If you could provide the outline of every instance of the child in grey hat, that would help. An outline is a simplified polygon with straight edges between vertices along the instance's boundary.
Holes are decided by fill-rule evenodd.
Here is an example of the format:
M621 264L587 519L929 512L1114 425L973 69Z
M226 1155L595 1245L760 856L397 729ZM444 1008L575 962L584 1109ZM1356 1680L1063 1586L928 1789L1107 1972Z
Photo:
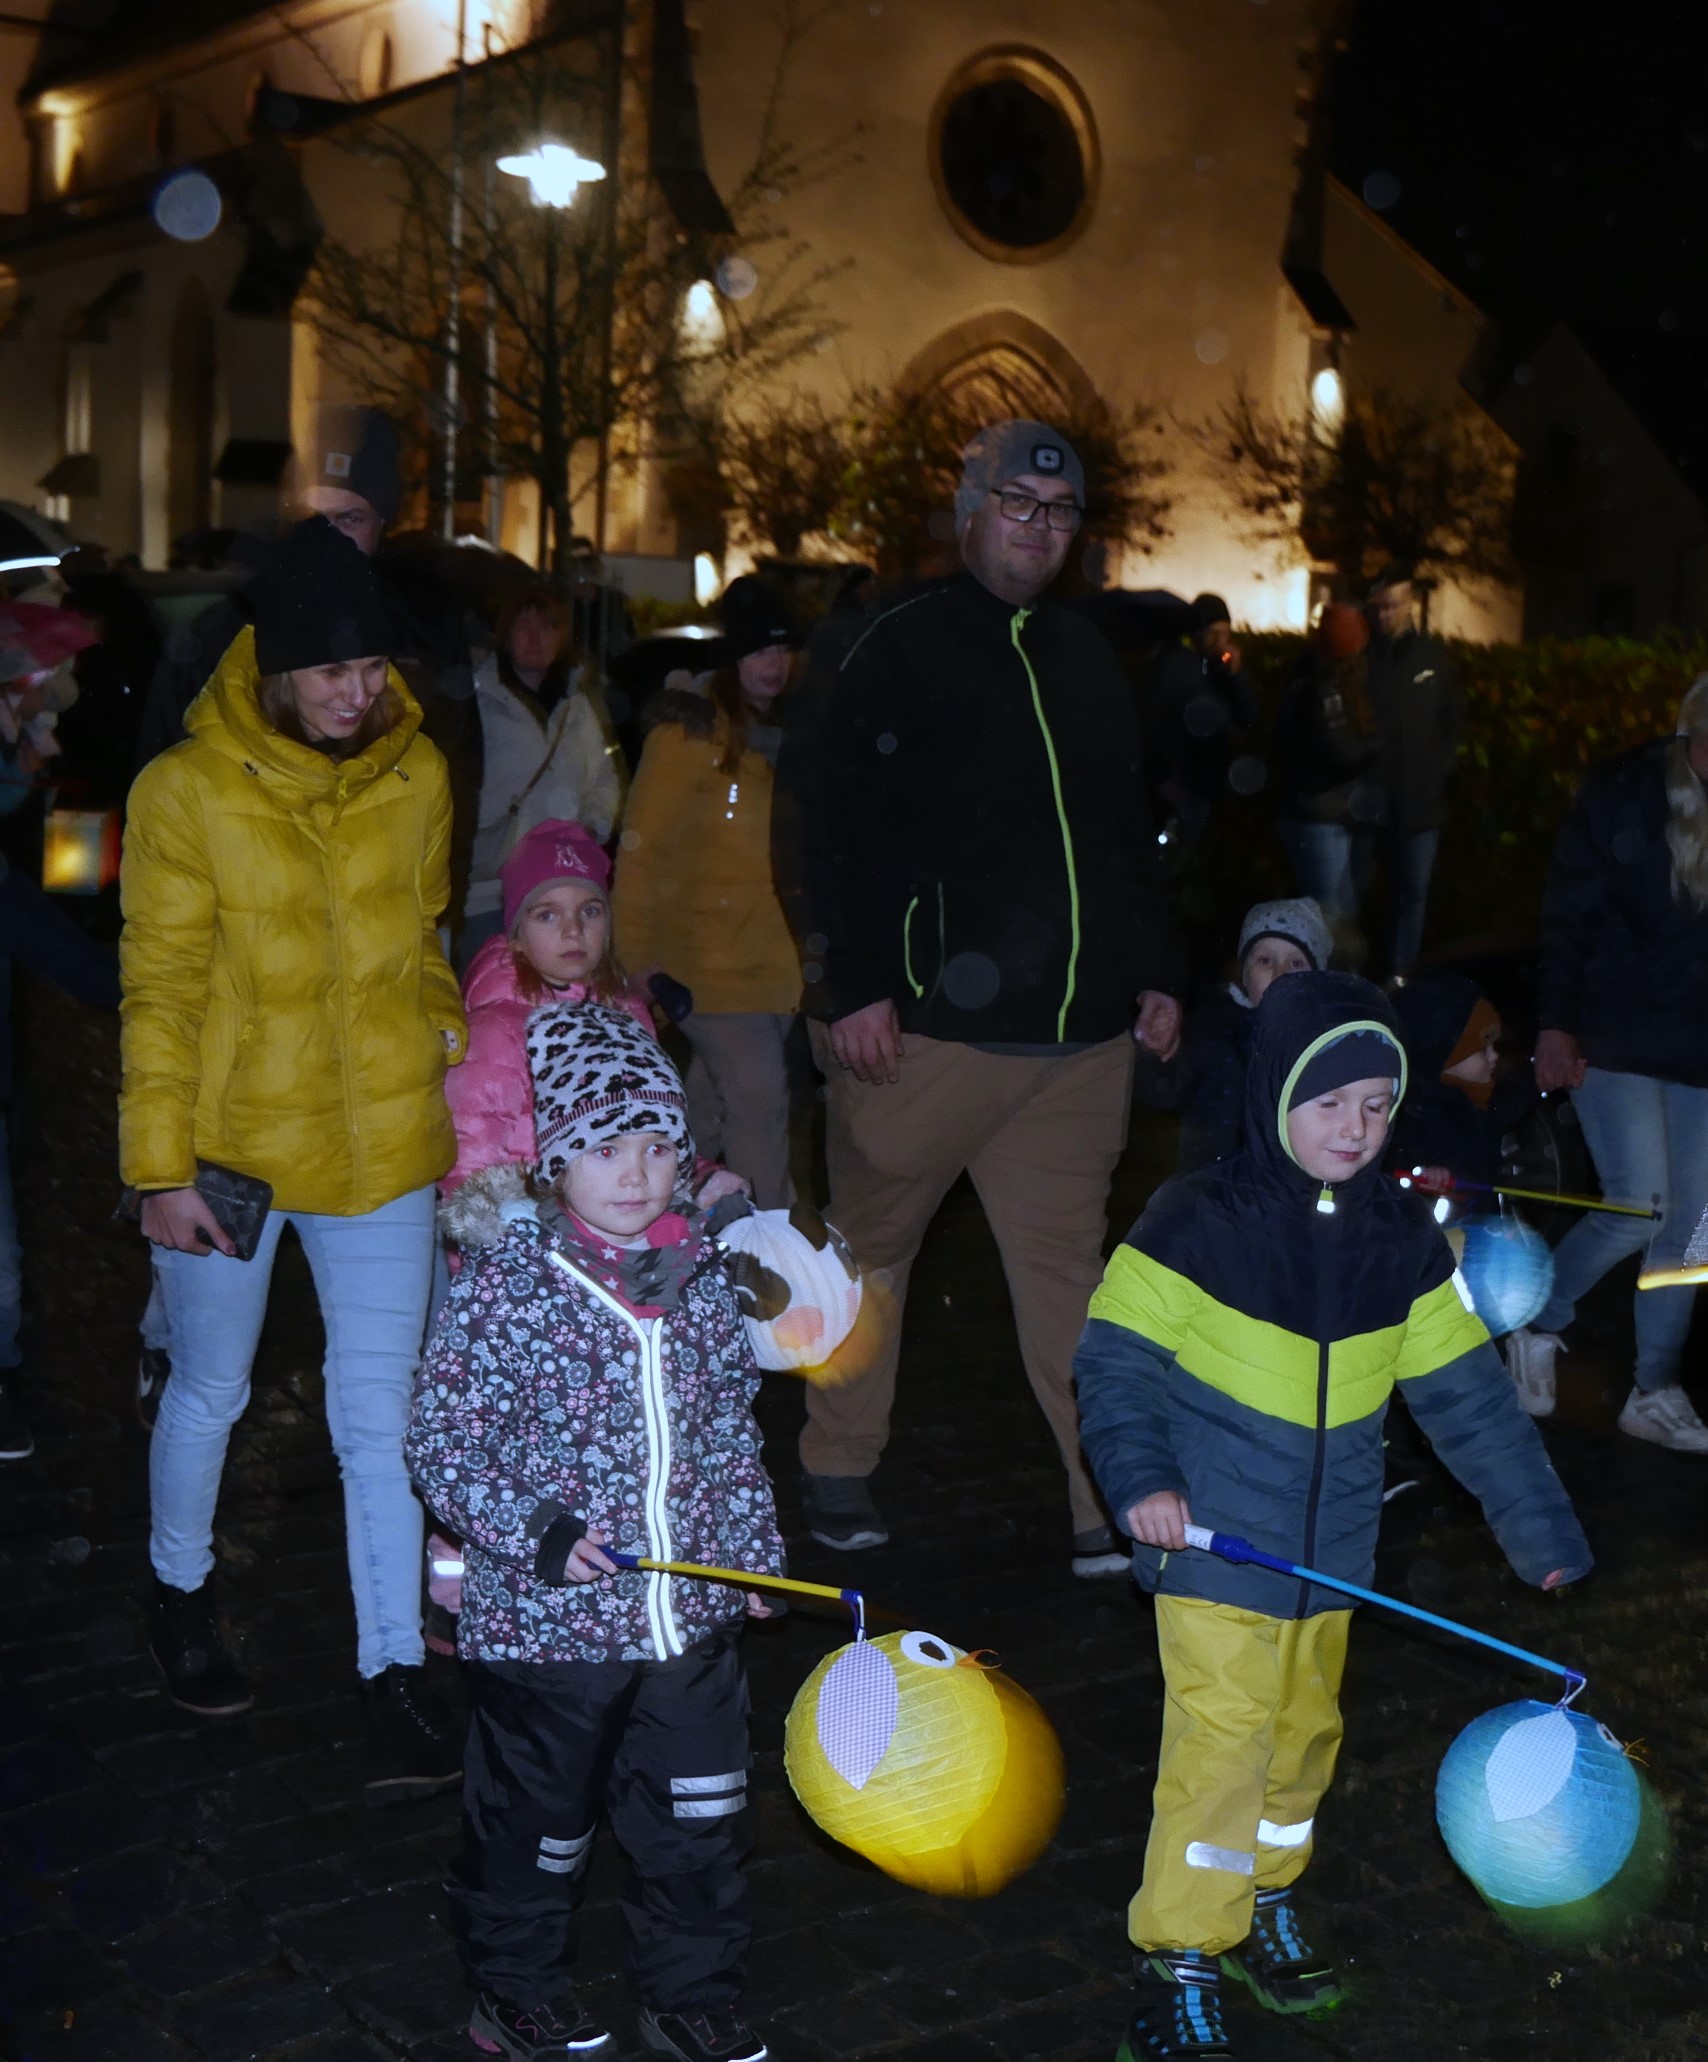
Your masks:
M1227 1157L1242 1145L1244 1089L1253 1018L1258 1004L1272 981L1294 972L1326 970L1334 944L1326 918L1316 901L1301 896L1254 904L1241 924L1234 976L1191 1014L1178 1052L1164 1063L1140 1048L1134 1090L1144 1107L1182 1116L1176 1170L1186 1174Z

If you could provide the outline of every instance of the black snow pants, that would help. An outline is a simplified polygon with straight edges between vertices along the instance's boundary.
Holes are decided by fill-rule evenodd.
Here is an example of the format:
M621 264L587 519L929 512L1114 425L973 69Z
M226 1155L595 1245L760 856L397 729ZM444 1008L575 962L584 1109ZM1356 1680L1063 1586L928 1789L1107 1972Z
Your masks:
M463 1956L474 1984L519 2007L543 2005L563 1991L575 1945L576 1918L602 1806L632 1869L621 1900L628 1936L624 1970L637 2001L657 2011L690 2012L731 2005L743 1989L752 1922L744 1874L749 1704L736 1633L722 1633L668 1663L470 1663L466 1672L473 1704L464 1780L464 1847L447 1887Z

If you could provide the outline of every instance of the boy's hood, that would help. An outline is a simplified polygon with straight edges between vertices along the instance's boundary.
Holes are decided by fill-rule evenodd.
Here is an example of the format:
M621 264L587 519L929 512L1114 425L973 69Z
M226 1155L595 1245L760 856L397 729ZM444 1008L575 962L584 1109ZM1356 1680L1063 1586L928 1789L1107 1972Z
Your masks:
M1421 976L1400 989L1394 1006L1414 1077L1421 1083L1434 1081L1440 1074L1483 997L1475 982L1466 976L1446 973Z
M1295 1162L1286 1144L1285 1107L1294 1082L1308 1061L1337 1038L1355 1030L1374 1031L1394 1048L1394 1074L1404 1095L1407 1059L1393 1010L1383 992L1359 976L1330 972L1301 972L1273 981L1255 1012L1246 1081L1245 1122L1246 1151L1259 1175L1295 1194L1316 1193L1322 1185ZM1336 1184L1336 1195L1351 1197L1373 1187L1380 1179L1380 1155L1349 1182Z

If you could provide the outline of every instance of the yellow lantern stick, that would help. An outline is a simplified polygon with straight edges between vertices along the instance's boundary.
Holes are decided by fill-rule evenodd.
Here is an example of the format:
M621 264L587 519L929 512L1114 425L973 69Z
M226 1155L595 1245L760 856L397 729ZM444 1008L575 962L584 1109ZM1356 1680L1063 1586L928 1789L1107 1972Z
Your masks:
M1639 1274L1638 1286L1641 1291L1669 1287L1696 1286L1708 1282L1708 1262L1674 1268L1659 1269Z
M1450 1177L1450 1188L1527 1200L1533 1200L1568 1207L1613 1214L1622 1214L1657 1220L1662 1213L1654 1207L1616 1202L1574 1194L1479 1182L1455 1175ZM1409 1189L1424 1170L1420 1167L1396 1177L1401 1187Z
M726 1583L745 1588L765 1588L840 1602L849 1608L854 1616L857 1638L865 1638L866 1603L862 1592L790 1578L701 1564L650 1559L607 1546L602 1549L620 1569L653 1572Z

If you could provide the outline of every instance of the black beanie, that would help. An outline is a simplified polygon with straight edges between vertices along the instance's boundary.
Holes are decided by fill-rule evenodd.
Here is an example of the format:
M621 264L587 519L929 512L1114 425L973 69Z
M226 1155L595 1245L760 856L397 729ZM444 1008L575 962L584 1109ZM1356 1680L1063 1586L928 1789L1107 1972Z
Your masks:
M310 453L305 484L318 484L354 493L367 500L386 525L396 520L401 498L399 443L396 427L382 410L366 406L333 405L322 408L317 415L315 449Z
M1207 592L1198 595L1189 606L1194 629L1203 630L1221 622L1231 624L1231 614L1227 604L1221 597L1213 593Z
M1359 1080L1385 1078L1398 1082L1402 1077L1403 1059L1394 1039L1377 1030L1359 1028L1323 1047L1305 1066L1294 1085L1288 1101L1288 1112Z
M252 586L256 656L259 673L266 676L370 656L390 655L394 638L389 615L371 564L361 551L324 517L314 515L291 529L277 558Z
M720 608L723 632L716 658L727 665L755 652L777 645L795 649L801 642L800 632L785 594L769 580L749 574L732 582L722 597Z

